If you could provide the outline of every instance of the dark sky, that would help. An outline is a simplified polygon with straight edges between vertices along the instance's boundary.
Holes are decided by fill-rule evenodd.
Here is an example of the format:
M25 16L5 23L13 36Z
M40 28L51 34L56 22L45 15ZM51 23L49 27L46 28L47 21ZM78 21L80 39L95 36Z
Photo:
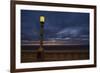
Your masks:
M45 16L46 20L45 19L44 29L45 33L44 31L44 40L86 40L86 42L89 41L89 13L85 13L69 12L60 12L46 11L42 11L26 10L21 10L21 40L26 40L30 41L35 40L39 40L39 36L40 26L39 19L40 15L41 15Z

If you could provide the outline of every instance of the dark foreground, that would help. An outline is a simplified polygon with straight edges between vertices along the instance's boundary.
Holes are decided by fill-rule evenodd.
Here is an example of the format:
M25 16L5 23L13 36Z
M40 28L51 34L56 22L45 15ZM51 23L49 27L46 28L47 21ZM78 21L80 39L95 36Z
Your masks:
M43 46L44 50L44 54L43 52L44 56L44 57L42 61L56 61L71 60L82 60L89 59L89 46L87 45L59 45L61 46L57 45L59 46L55 45L53 46L52 44L51 46L49 45L45 46ZM37 57L38 53L37 55L37 50L39 47L40 46L30 45L25 45L21 46L21 62L38 62L39 61Z

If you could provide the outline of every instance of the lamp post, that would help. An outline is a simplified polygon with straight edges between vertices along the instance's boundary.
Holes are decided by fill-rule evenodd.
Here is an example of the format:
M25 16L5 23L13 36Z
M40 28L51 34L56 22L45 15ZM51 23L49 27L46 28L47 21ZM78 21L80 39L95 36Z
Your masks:
M37 58L38 61L43 61L44 59L44 54L43 51L44 53L43 44L43 38L44 34L43 36L44 32L44 27L45 17L44 16L40 16L40 48L38 49Z

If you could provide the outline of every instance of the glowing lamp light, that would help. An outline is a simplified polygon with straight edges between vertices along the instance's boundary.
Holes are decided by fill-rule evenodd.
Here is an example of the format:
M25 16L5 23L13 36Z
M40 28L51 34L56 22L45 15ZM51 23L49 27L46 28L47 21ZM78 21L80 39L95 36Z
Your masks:
M44 23L45 21L45 16L40 16L40 22Z

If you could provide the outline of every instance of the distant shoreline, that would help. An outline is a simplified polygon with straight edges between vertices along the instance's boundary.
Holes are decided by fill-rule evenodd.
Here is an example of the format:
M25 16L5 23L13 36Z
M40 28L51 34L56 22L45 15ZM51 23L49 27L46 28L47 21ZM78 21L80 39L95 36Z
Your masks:
M82 40L82 41L77 40L73 41L72 40L68 41L58 41L52 40L54 41L43 41L43 45L45 46L46 45L54 46L59 45L65 45L63 46L68 45L89 45L89 43L85 41ZM28 46L35 45L39 46L40 45L40 41L35 41L27 42L29 41L25 41L20 43L22 44L20 45L24 45L22 46L27 45L27 46L30 45Z
M81 51L85 50L89 50L89 45L51 45L53 46L49 45L43 45L44 50L54 50L58 51L56 50L61 51L61 50L66 51L70 50L73 51L71 50L75 51L80 50ZM24 50L36 50L41 46L37 45L21 45L21 49Z
M87 44L43 44L43 46L76 46L85 45L89 45ZM21 44L21 46L40 46L40 44Z

